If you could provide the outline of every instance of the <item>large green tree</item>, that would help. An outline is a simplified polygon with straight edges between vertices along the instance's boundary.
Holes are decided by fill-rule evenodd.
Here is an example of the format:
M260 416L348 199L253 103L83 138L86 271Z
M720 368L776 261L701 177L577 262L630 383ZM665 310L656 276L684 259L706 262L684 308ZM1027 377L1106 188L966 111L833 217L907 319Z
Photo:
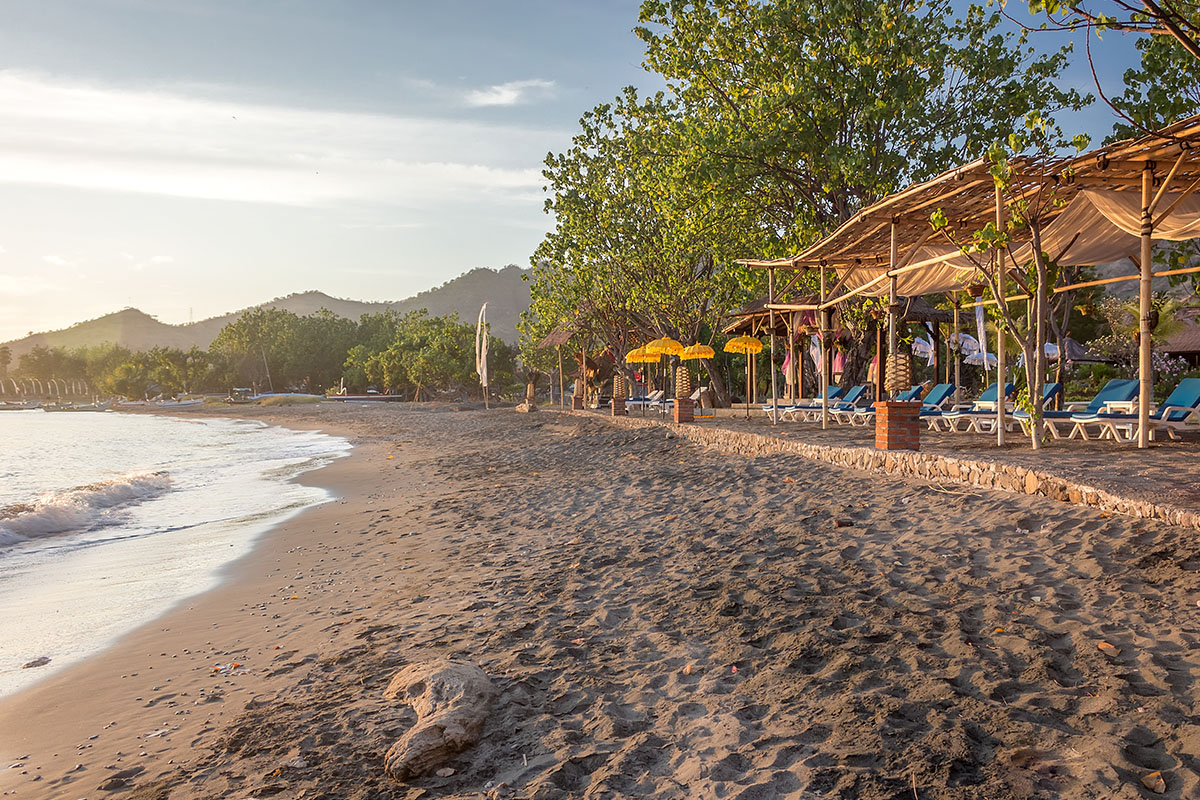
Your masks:
M670 336L686 343L695 342L718 315L741 300L756 277L732 262L749 251L762 234L762 225L748 201L716 192L688 151L687 122L662 94L642 100L631 87L613 102L600 105L582 117L579 130L566 153L548 155L544 172L551 195L545 205L556 224L535 253L532 274L533 316L540 324L527 323L526 330L542 332L557 324L567 324L584 350L600 345L620 364L627 350L652 338ZM717 380L713 388L724 395L718 372L707 364Z
M972 5L963 15L950 0L909 0L897 3L864 3L859 0L644 0L638 34L646 43L646 64L665 78L683 107L685 148L697 164L697 176L723 191L752 197L775 237L762 243L763 253L788 253L827 233L865 205L901 187L979 155L1030 111L1050 112L1086 102L1076 91L1059 89L1058 76L1066 62L1066 51L1039 56L1018 36L1002 32L1000 13Z

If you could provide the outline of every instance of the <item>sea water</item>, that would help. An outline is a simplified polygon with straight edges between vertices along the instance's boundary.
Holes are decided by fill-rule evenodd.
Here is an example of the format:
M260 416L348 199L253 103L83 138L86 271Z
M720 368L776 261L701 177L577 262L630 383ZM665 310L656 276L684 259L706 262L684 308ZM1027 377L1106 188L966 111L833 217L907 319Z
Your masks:
M253 421L222 419L184 419L116 413L50 413L35 411L0 411L0 697L109 646L122 634L157 617L181 600L217 585L222 567L248 552L263 531L305 508L329 499L327 491L290 481L300 473L323 466L349 449L347 440L317 432L296 432ZM39 659L50 659L43 666L22 668Z

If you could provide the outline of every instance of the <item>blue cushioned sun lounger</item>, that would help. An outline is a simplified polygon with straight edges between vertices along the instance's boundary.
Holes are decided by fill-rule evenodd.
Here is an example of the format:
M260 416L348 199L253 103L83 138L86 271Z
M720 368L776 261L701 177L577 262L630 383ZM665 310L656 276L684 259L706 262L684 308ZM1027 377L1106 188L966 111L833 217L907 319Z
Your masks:
M967 430L982 433L994 433L996 426L996 416L994 410L974 416L971 423L967 424ZM1052 405L1054 401L1062 392L1064 388L1062 383L1056 382L1043 383L1043 401L1042 405L1044 409ZM1006 430L1014 430L1019 423L1023 431L1027 428L1016 414L1025 414L1025 411L1017 410L1006 416Z
M1179 439L1178 432L1186 430L1200 431L1200 378L1189 378L1181 381L1160 407L1149 415L1150 437L1153 438L1157 429L1164 429L1172 439ZM1071 419L1082 434L1087 439L1086 425L1096 425L1100 426L1100 438L1110 438L1120 441L1133 441L1136 437L1138 422L1138 413L1106 413L1102 411L1092 413L1086 412L1075 414ZM1072 438L1076 432L1073 428Z
M1137 380L1119 379L1111 379L1091 401L1085 404L1079 403L1068 403L1064 409L1059 411L1049 410L1043 412L1043 423L1045 430L1055 438L1063 438L1063 430L1069 430L1072 439L1075 435L1073 416L1081 413L1088 414L1099 413L1109 402L1129 402L1137 396L1139 384ZM1024 411L1017 411L1014 415L1028 434L1029 418ZM1086 439L1086 428L1080 428L1080 432ZM1067 424L1073 429L1066 429ZM1060 430L1059 425L1065 426Z
M937 413L921 414L927 421L930 430L940 430L961 432L970 429L971 424L976 417L989 413L994 413L994 407L997 400L997 384L993 383L987 387L981 395L966 409L948 411ZM1005 399L1015 391L1015 385L1006 382L1004 394ZM988 405L994 406L988 409ZM959 424L965 427L959 428Z

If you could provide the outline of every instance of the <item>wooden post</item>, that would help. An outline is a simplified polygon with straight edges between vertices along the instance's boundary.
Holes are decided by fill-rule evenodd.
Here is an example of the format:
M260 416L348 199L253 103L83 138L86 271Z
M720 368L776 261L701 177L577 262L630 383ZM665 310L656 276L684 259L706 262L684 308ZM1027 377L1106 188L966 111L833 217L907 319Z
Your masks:
M897 329L897 319L894 309L897 304L898 282L894 271L897 267L898 259L898 236L896 223L893 219L890 226L889 273L890 271L889 286L888 337L888 358L892 359L897 351L898 340Z
M769 308L770 340L770 349L768 361L771 379L772 405L772 426L778 423L778 398L776 370L774 366L774 358L776 351L776 323L775 312L774 308ZM768 305L773 305L775 301L775 288L774 269L768 269Z
M960 321L960 300L959 293L956 291L953 298L953 328L954 338L957 348L957 352L954 358L954 404L957 406L961 401L961 354Z
M829 413L828 402L829 374L829 332L825 323L828 313L826 309L822 308L817 312L818 318L818 327L821 333L820 344L821 358L820 381L821 425L823 430L828 428ZM827 298L826 275L826 269L823 263L820 268L820 305L824 305Z
M800 395L796 382L796 371L797 367L795 341L795 317L798 312L793 311L788 314L788 323L786 327L788 340L787 345L787 357L789 366L786 380L788 384L787 399L791 402L795 402Z
M562 348L560 344L556 347L558 355L558 372L560 396L560 407L565 410L565 383L563 367Z
M875 385L875 402L883 401L883 393L885 366L886 361L884 349L883 328L879 320L875 320L876 338L876 349L877 371Z
M1001 323L997 322L997 340L997 400L996 443L998 447L1004 446L1006 435L1006 416L1005 389L1007 372L1006 355L1006 337ZM996 299L999 308L1007 309L1006 290L1006 265L1001 253L997 250L993 251L1000 294ZM1003 230L1002 203L1000 186L997 184L995 188L995 205L996 227L998 231ZM1036 389L1030 387L1031 392Z
M800 347L797 365L797 398L802 398L804 395L804 386L805 372L804 357L805 353L808 349L808 342L802 342Z
M1141 198L1141 222L1139 304L1140 308L1139 339L1139 383L1138 430L1138 448L1147 448L1149 444L1149 421L1150 405L1153 401L1151 329L1150 325L1152 293L1152 272L1153 202L1152 198L1153 178L1153 162L1145 162L1142 173Z

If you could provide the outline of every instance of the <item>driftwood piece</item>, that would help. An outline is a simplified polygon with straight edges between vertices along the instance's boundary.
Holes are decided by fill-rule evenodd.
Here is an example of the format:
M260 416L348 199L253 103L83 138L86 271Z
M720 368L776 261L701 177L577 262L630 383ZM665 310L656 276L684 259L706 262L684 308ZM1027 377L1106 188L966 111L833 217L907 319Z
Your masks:
M412 707L418 715L417 723L387 751L384 769L391 778L400 782L427 774L478 740L498 691L482 670L472 664L447 660L440 661L409 666L395 675L384 693L385 698L398 700Z

